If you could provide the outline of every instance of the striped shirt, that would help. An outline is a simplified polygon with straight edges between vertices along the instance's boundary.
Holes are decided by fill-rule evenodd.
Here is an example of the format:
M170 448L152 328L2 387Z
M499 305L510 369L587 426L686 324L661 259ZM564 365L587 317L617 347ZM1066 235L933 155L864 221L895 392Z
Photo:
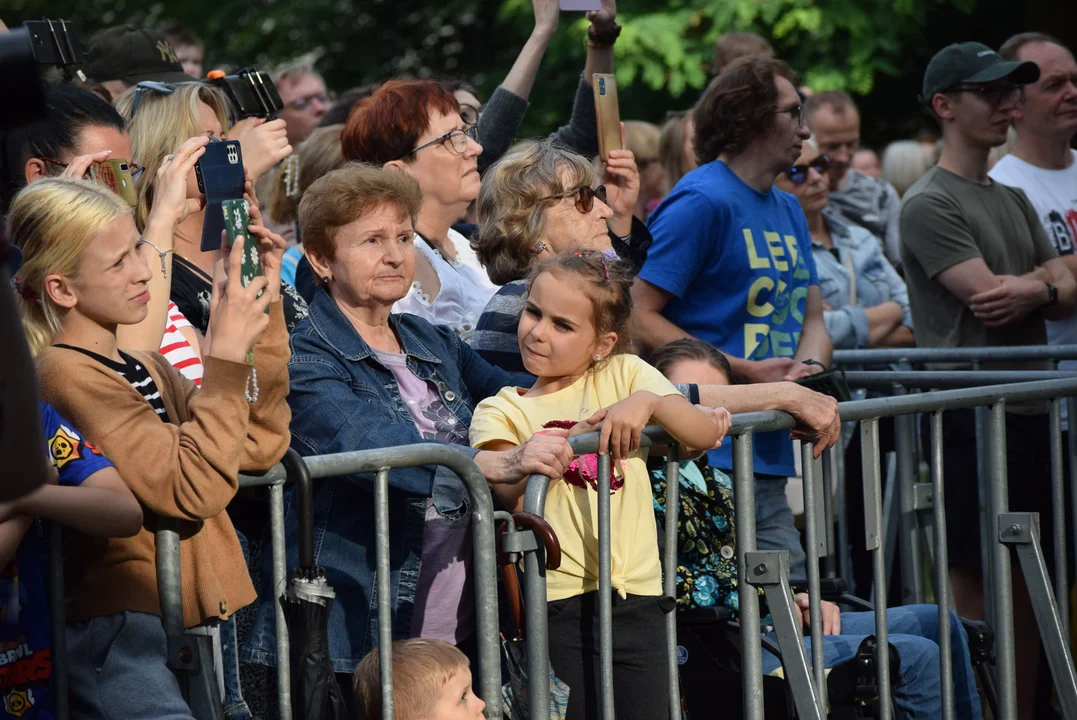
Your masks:
M167 323L160 347L160 352L170 364L198 386L200 387L204 371L204 365L199 355L180 331L180 329L193 327L174 302L169 301Z
M159 391L152 377L144 367L136 360L122 351L117 351L124 362L118 362L83 348L58 343L54 346L75 350L99 362L109 369L117 373L131 384L151 406L160 419L164 422L168 422L167 412Z

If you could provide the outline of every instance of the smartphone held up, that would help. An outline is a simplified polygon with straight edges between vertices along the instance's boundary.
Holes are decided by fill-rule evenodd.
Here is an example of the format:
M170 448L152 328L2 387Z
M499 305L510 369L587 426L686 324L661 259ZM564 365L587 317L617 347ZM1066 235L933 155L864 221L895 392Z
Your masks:
M594 94L599 145L600 160L607 161L611 150L623 149L617 89L615 77L611 74L597 73L592 76L593 80L592 84Z

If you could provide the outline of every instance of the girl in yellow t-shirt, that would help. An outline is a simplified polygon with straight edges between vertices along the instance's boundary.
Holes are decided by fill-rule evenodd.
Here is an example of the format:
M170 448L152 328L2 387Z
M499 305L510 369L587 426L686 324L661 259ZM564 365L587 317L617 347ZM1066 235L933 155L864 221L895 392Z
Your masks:
M610 452L616 472L611 500L614 673L615 705L618 718L654 720L668 716L668 680L665 665L664 615L673 609L673 599L661 598L661 571L650 481L640 446L641 429L651 421L664 426L677 441L694 448L711 448L719 439L719 421L689 403L659 372L630 352L627 328L631 313L630 279L622 265L597 252L564 253L541 264L531 276L517 335L524 365L537 379L532 388L509 387L478 404L469 431L473 446L488 450L508 450L551 425L573 424L573 432L601 431L600 453ZM563 555L560 569L547 572L550 657L555 673L570 686L568 720L598 717L598 581L597 494L582 472L571 472L550 484L545 517L557 534ZM520 511L526 484L492 486L505 507Z

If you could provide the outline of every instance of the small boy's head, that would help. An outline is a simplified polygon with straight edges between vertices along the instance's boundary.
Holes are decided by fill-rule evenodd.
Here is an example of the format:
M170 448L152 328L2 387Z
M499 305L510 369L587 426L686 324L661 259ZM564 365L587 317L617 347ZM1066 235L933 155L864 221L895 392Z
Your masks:
M702 385L726 385L733 384L735 380L727 358L713 346L697 339L686 338L671 342L652 351L647 359L650 364L657 369L672 382Z
M393 641L392 648L394 710L397 720L482 720L485 703L475 695L472 689L472 679L467 657L453 645L439 640L421 638ZM382 701L379 652L375 648L359 663L353 678L353 684L356 706L360 720L380 720L382 712Z

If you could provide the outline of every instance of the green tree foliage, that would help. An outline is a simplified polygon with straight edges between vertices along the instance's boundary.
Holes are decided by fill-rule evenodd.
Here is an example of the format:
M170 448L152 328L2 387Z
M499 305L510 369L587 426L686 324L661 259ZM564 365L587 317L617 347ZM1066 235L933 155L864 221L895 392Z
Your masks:
M207 66L235 67L254 63L266 67L311 54L333 88L339 90L396 75L427 77L460 76L489 93L504 76L529 33L533 19L529 0L261 0L177 0L149 5L131 0L8 0L1 16L10 25L45 15L77 20L87 39L95 30L123 22L156 25L174 19L192 28L207 41ZM753 30L770 39L782 57L815 89L845 89L859 95L870 94L882 78L907 77L905 102L911 105L917 78L931 53L945 42L966 38L976 0L635 0L621 0L618 18L625 28L615 48L623 115L660 120L666 110L689 107L707 82L715 38L729 30ZM547 56L533 94L526 133L545 132L566 116L584 59L586 22L580 15L566 15Z

